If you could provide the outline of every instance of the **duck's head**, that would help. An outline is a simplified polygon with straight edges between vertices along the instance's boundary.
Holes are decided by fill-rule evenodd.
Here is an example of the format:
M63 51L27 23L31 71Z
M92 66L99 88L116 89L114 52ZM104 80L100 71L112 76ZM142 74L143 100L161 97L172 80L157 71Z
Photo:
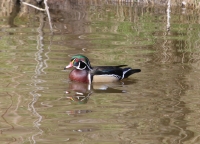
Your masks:
M75 55L72 57L70 62L69 65L68 65L63 69L69 69L67 68L75 67L76 69L83 70L91 70L92 68L90 64L90 63L89 59L85 56L80 54L76 54L78 55Z

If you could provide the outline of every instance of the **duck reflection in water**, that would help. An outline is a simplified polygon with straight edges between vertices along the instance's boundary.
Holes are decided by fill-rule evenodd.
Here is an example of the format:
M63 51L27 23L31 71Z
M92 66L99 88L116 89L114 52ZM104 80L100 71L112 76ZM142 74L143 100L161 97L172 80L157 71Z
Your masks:
M125 85L129 85L130 84L135 83L135 81L127 81L123 82L119 81L120 82L110 83L93 83L92 85L90 84L75 82L69 82L69 88L66 92L67 96L68 94L67 98L73 101L77 102L81 104L83 104L87 103L90 97L93 93L123 93L127 92L125 90L121 90Z
M70 96L67 96L67 98L73 101L76 101L80 103L80 104L83 103L81 104L87 103L87 102L89 98L92 93L90 90L90 85L83 83L74 82L70 82L69 85L69 90L65 92L67 93L65 94L69 94ZM74 96L71 96L72 94Z

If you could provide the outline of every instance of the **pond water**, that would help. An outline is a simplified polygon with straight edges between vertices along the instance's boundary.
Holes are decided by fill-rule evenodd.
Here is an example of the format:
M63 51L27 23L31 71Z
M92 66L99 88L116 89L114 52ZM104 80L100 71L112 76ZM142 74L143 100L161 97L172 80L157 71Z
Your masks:
M27 6L14 6L7 9L7 5L2 5L2 11L0 15L0 71L1 75L0 90L0 143L40 143L101 144L196 144L200 143L199 137L200 133L200 73L199 69L200 47L200 20L198 10L184 9L177 7L171 7L169 12L165 6L152 6L124 3L86 3L67 1L61 4L55 3L50 5L50 12L55 33L51 34L47 18L45 14ZM131 76L126 80L115 83L97 83L89 85L71 82L68 77L71 70L62 70L70 62L71 56L78 53L86 55L90 60L92 65L117 65L126 64L133 68L140 68L141 72Z

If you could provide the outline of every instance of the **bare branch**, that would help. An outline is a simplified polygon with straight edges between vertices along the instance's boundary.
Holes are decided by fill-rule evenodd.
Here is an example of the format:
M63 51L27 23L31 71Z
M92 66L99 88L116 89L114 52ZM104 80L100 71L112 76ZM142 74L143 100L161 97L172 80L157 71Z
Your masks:
M53 27L52 26L51 19L49 11L49 6L48 8L47 1L49 0L44 0L45 8L49 21L49 24L51 32L53 32Z
M32 7L39 10L44 11L46 11L48 17L50 29L53 34L53 29L51 21L50 13L49 12L49 8L47 2L49 0L44 0L45 8L45 9L40 8L28 3L24 2L22 1L24 0L21 0L21 3Z
M23 4L27 5L39 10L44 11L46 10L41 8L40 8L28 3L22 1Z

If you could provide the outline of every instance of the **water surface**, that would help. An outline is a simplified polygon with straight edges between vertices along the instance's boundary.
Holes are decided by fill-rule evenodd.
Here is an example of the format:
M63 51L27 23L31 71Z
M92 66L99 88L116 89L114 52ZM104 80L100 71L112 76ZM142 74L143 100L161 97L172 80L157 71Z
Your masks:
M170 18L167 14L166 7L156 6L145 6L127 3L120 4L114 3L85 3L67 2L50 4L53 27L55 32L51 35L46 14L25 6L14 6L6 12L2 11L0 18L0 26L1 30L0 37L0 79L0 112L1 116L0 123L0 143L41 143L100 144L127 144L131 143L138 144L194 144L199 143L200 126L199 115L199 41L199 19L197 10L183 9L176 7L171 7ZM99 83L91 85L70 82L68 78L70 70L64 71L63 68L69 63L71 56L78 53L86 55L90 60L92 65L117 65L126 64L133 68L140 68L143 72L135 74L123 81L116 83Z

